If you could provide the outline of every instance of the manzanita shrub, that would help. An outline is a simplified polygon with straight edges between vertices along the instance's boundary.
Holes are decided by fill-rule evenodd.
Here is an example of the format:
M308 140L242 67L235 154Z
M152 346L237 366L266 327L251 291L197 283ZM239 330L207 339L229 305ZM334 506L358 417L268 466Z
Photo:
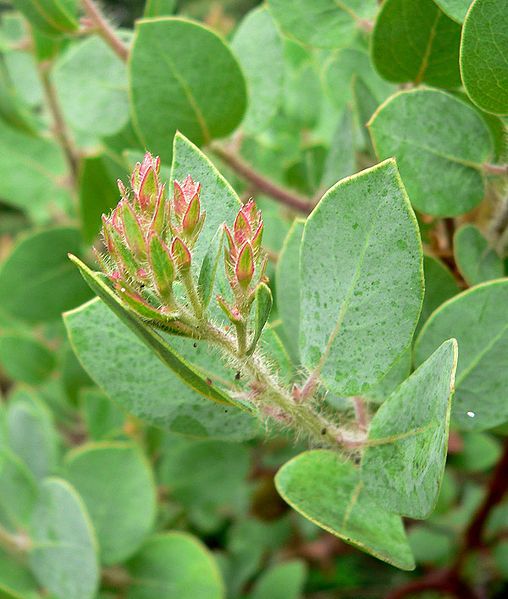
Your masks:
M198 2L165 0L99 6L92 0L14 0L0 12L0 380L0 596L9 599L275 599L414 596L476 598L503 596L508 586L508 280L506 276L508 235L508 6L505 0L291 0Z

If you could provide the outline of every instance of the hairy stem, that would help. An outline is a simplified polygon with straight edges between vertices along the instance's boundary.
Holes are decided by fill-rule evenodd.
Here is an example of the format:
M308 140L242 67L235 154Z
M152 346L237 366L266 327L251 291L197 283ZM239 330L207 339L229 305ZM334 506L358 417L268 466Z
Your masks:
M304 214L309 214L315 205L308 199L301 196L274 183L255 170L238 156L217 144L213 144L209 147L220 159L245 180L252 184L252 186L260 192L267 195L288 207Z
M225 351L238 368L246 371L251 379L256 401L259 406L272 406L281 411L288 423L292 423L299 431L305 434L319 444L326 444L332 447L340 447L348 449L361 447L361 441L349 440L344 432L333 423L329 421L322 415L316 412L310 399L304 402L296 402L290 392L281 385L275 376L270 373L270 369L259 352L255 352L250 356L241 355L233 338L227 335L213 325L209 323L206 332L207 339Z
M485 173L499 176L508 175L508 165L501 165L486 163L483 164L483 169Z
M190 302L193 310L198 321L200 321L203 319L204 313L203 307L192 276L189 270L188 272L182 274L182 281L184 285Z
M129 52L127 46L121 41L100 10L93 0L82 0L82 4L87 15L95 27L97 32L118 56L121 60L125 62L127 61Z

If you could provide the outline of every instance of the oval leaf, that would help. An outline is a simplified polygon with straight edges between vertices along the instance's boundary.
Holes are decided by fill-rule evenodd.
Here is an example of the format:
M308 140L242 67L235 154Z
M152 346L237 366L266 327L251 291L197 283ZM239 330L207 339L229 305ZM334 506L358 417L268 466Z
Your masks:
M306 222L301 251L300 276L301 280L300 343L302 361L308 370L318 369L325 385L333 392L346 395L359 394L381 379L410 342L419 316L423 295L422 251L416 221L393 159L341 181L327 192Z
M422 212L437 216L455 216L469 211L484 198L484 184L481 167L493 154L493 143L488 129L480 115L472 108L453 96L437 90L418 89L399 93L391 97L375 112L368 125L377 156L381 159L394 156L413 206Z
M224 137L238 126L242 119L246 108L246 90L245 81L237 61L223 40L208 28L184 19L169 17L137 21L130 61L130 91L134 119L144 145L164 161L169 159L172 139L178 128L195 143L201 145L215 138Z
M452 410L453 419L462 430L484 430L508 422L508 406L504 396L504 390L508 384L508 371L506 367L506 349L508 342L508 280L499 280L479 285L462 293L448 301L435 311L421 331L415 346L415 362L420 364L445 340L452 336L457 339L459 347L459 356L456 380L456 392Z
M476 0L472 4L464 21L460 53L460 61L462 78L466 91L474 103L487 112L502 115L508 115L508 37L506 33L508 29L508 12L505 0Z
M30 566L40 584L58 599L94 599L97 590L99 579L99 571L97 555L97 546L92 526L83 503L73 488L65 481L51 477L42 483L34 513L30 532L32 541L32 545L29 555Z
M137 550L153 527L156 513L156 489L151 468L143 454L135 445L120 442L116 443L87 444L70 453L66 460L65 469L66 477L76 489L85 503L97 535L100 549L101 563L112 564L123 561Z
M451 403L457 360L457 342L452 339L444 343L384 402L375 415L369 427L368 442L362 461L362 479L365 483L366 489L376 502L388 511L413 518L427 518L433 510L437 501L446 461Z
M175 532L154 536L127 565L131 580L126 599L153 599L156 588L157 599L224 599L224 591L220 573L212 556L204 545L196 538L188 534Z
M378 558L404 570L410 570L416 567L407 540L401 518L380 508L366 492L358 469L349 462L344 462L336 452L325 450L316 450L302 453L285 464L277 473L275 483L278 491L285 501L300 513L319 526L350 544Z
M379 73L387 80L399 83L411 81L417 84L423 82L440 87L450 88L459 87L461 82L458 62L461 27L442 12L433 0L384 0L372 36L372 56L374 64Z

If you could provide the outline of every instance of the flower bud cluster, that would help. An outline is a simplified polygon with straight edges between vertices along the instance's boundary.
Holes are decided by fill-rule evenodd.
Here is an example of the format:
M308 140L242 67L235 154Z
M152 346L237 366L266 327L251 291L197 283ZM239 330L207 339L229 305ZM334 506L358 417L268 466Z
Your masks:
M166 189L160 178L160 160L147 153L141 163L137 163L131 176L129 190L119 181L121 200L109 216L103 216L102 235L106 253L97 257L103 270L124 302L140 316L145 319L179 333L192 336L201 335L206 328L206 288L213 289L213 280L209 279L205 285L192 269L193 250L202 230L206 215L201 206L201 187L189 174L183 183L174 180L172 197L166 197ZM250 201L240 208L232 227L224 224L224 245L225 271L232 292L227 299L217 296L218 303L236 329L241 353L247 351L249 314L258 286L263 279L266 261L261 248L263 225L261 215L254 202ZM181 283L177 292L174 284Z
M131 176L129 190L118 180L118 186L122 197L117 206L108 217L103 215L102 235L107 254L99 257L99 262L121 297L142 316L153 319L175 317L177 309L174 298L173 285L177 277L189 272L192 260L192 249L202 229L206 214L201 210L200 187L189 175L182 184L175 180L173 198L167 199L165 186L160 179L160 159L146 153L142 163L137 163Z
M261 246L263 231L263 223L261 213L257 208L254 202L251 200L239 210L231 230L228 226L224 225L225 236L227 241L227 246L225 250L225 268L227 277L234 296L234 305L229 305L222 297L218 297L218 302L231 321L235 323L247 316L254 297L255 289L259 281L263 278L266 265L266 258L263 254Z

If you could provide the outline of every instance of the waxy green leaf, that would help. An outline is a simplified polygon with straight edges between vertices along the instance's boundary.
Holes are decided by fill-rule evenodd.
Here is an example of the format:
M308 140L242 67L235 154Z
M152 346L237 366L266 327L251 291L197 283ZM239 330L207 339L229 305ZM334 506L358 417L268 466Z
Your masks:
M284 33L290 37L304 44L320 48L338 48L347 46L352 42L356 35L376 13L376 0L314 0L310 2L306 0L268 0L268 7Z
M264 572L258 580L252 592L251 599L299 599L302 595L307 574L307 567L305 562L301 560L293 560L273 565Z
M81 496L86 506L97 535L100 551L101 563L108 564L118 563L133 555L145 540L154 525L156 513L156 489L150 465L138 447L130 443L118 442L104 442L84 445L75 450L68 455L65 464L65 476Z
M224 590L220 573L213 557L206 547L197 539L189 534L178 532L174 532L153 536L135 557L126 564L132 581L126 594L127 599L153 599L154 588L157 588L157 599L224 599Z
M52 78L66 122L75 129L99 136L112 135L124 127L129 119L126 66L105 41L97 36L91 36L72 46L56 64L52 72Z
M395 94L379 107L368 124L374 147L380 160L394 155L413 206L422 212L437 216L454 216L470 211L484 198L484 182L481 170L483 164L493 155L493 142L487 126L477 112L459 99L442 91L427 89L417 89Z
M343 461L340 455L331 450L316 450L302 453L285 464L278 472L275 478L275 483L278 491L285 501L304 516L325 530L358 548L401 569L410 570L416 567L407 540L401 518L380 508L369 495L361 478L359 469L349 462Z
M48 478L41 484L30 530L32 545L29 554L29 564L39 583L57 599L93 599L96 595L99 579L99 568L97 554L97 544L92 526L83 502L71 485L59 478Z
M134 332L141 341L154 352L164 365L171 369L181 380L197 393L216 402L233 406L233 401L222 391L212 383L211 385L202 374L190 364L185 361L162 337L143 322L131 311L127 308L107 284L101 275L90 270L87 266L74 256L70 256L71 261L76 265L89 286L117 317Z
M27 468L17 456L8 450L1 448L0 453L0 525L13 533L18 533L26 529L31 519L37 496L37 485L36 481Z
M24 334L10 333L0 335L0 364L10 379L32 385L40 384L48 378L56 365L55 357L48 347L34 338Z
M458 62L461 27L440 10L434 0L384 0L376 22L372 36L372 56L375 67L382 76L389 81L399 83L411 81L417 84L423 82L440 87L450 88L459 87L461 82Z
M293 361L299 362L299 333L300 311L300 286L299 277L294 275L300 271L300 250L305 221L297 219L293 223L287 235L277 263L276 274L276 295L278 311L282 320L283 334Z
M202 25L180 18L163 17L137 22L129 66L130 92L134 122L144 146L167 162L171 155L171 141L177 129L198 145L206 143L229 134L241 123L246 107L246 86L240 67L227 45L217 34Z
M452 416L459 429L470 431L482 431L508 422L508 406L504 396L504 390L508 384L508 372L505 366L508 337L508 280L503 279L481 284L466 291L446 302L432 314L420 333L415 346L415 364L420 364L445 340L453 336L457 339L459 347L459 356L456 379L456 391L452 409Z
M0 195L3 201L25 212L30 218L39 223L47 223L53 221L52 211L67 212L71 203L71 196L66 180L68 169L62 150L54 141L20 132L0 121L0 153L2 159L0 163Z
M231 406L208 401L193 390L163 364L154 352L147 346L101 302L93 301L65 315L64 319L72 345L84 368L99 386L115 401L128 411L152 424L171 431L198 437L207 437L240 440L253 437L256 433L257 423L252 416ZM211 380L229 384L234 380L235 372L221 369L219 357L210 351L210 347L202 342L197 342L194 348L194 341L171 338L172 345L180 342L179 349L186 351L186 358L202 364L203 375Z
M462 23L471 4L473 0L434 0L439 7L451 18L457 22Z
M410 343L420 312L423 295L422 251L416 220L393 160L389 160L339 182L326 193L305 224L301 252L300 275L300 347L302 362L309 371L318 371L326 387L337 394L352 395L361 393L383 378L397 358Z
M462 80L467 93L475 104L487 112L502 115L508 115L508 37L506 33L508 26L508 12L505 0L475 0L468 11L464 21L460 52L460 61Z
M502 260L477 227L471 224L466 224L458 229L455 234L453 241L455 260L460 271L465 280L471 286L490 280L500 278L504 276L504 268Z
M283 71L284 67L282 41L269 12L264 8L257 8L246 15L238 27L232 42L232 47L238 58L247 79L248 105L242 126L247 133L258 134L267 127L277 112L281 102L283 87Z
M78 28L78 4L77 0L11 0L14 5L27 19L31 24L42 32L48 35L60 35L74 31Z
M446 461L451 404L457 360L457 342L452 339L444 343L382 404L370 424L367 445L362 458L361 476L367 491L379 505L388 511L413 518L426 519L433 510L437 501Z
M94 242L101 228L101 215L109 213L117 204L119 200L119 192L116 180L125 178L126 169L105 153L97 156L86 157L82 160L79 179L79 199L82 233L84 240L88 243Z
M364 49L350 48L345 48L333 54L324 67L324 82L326 90L335 107L343 110L352 98L352 85L355 77L361 77L369 90L380 104L395 88L380 77L373 66L368 53Z
M19 388L10 394L5 416L5 432L6 440L12 451L22 460L36 480L40 480L54 473L57 464L58 454L58 439L51 412L40 397L28 389Z
M423 264L424 268L425 292L420 318L417 329L417 333L433 312L436 309L447 300L458 294L461 290L454 276L444 263L432 256L424 255L424 259Z
M60 227L40 231L34 232L20 240L2 265L0 272L0 307L13 316L30 323L34 323L58 319L63 311L73 308L89 298L91 293L67 257L68 252L81 255L81 241L78 229Z

